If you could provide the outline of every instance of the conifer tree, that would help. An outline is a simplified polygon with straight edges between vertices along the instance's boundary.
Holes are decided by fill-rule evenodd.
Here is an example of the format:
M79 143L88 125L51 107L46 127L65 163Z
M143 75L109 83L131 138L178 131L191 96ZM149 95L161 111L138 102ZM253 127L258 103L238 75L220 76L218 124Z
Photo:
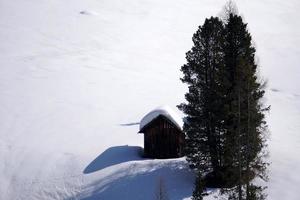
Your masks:
M221 158L220 154L222 146L220 146L221 134L221 122L220 117L222 116L220 107L222 106L220 91L220 73L224 63L223 58L224 56L222 47L223 41L223 33L224 29L223 24L218 18L212 17L210 19L206 19L204 25L199 27L198 31L194 34L193 39L194 47L186 54L187 64L183 65L181 69L184 75L181 80L189 85L189 91L185 96L188 103L184 103L178 106L187 116L187 123L184 124L184 130L187 134L186 141L186 155L191 167L204 174L212 171L216 173L220 172Z
M203 195L205 187L205 185L202 174L198 174L198 175L195 181L195 188L193 192L192 200L203 200Z
M265 137L266 123L264 119L264 114L269 108L262 105L261 100L264 94L263 85L258 79L257 66L255 62L255 49L252 44L251 40L251 36L247 29L247 24L245 24L240 16L230 12L225 30L225 66L227 78L229 80L228 91L226 97L227 106L226 116L224 117L226 133L224 136L224 161L228 174L226 177L227 181L231 177L237 180L238 184L237 189L238 194L236 199L249 199L250 193L250 182L255 177L267 178L265 172L267 164L264 160L266 143L265 142ZM246 184L245 190L243 190L243 184Z
M236 8L231 8L232 2L227 7L225 20L213 17L206 19L204 23L193 36L194 47L186 54L187 63L180 68L184 75L181 80L188 85L188 92L185 96L187 102L178 106L186 115L184 130L186 134L186 155L191 167L195 169L198 176L193 197L195 199L202 199L202 193L209 176L215 177L212 180L221 182L220 187L229 193L229 199L249 200L256 199L264 199L263 188L252 183L253 178L258 177L267 180L266 169L269 164L265 161L266 151L266 125L264 112L270 109L262 104L262 100L264 93L264 84L260 81L255 60L255 49L252 43L252 38L242 17L238 15ZM229 191L226 187L232 187Z

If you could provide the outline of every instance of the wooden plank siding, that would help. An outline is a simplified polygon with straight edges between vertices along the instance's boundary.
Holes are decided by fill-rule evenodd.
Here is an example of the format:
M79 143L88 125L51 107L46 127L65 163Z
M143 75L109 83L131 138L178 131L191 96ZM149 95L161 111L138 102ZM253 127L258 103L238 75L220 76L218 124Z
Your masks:
M162 115L160 115L143 128L140 132L144 132L144 151L145 157L156 158L175 158L180 157L184 155L184 133L177 127L168 119Z

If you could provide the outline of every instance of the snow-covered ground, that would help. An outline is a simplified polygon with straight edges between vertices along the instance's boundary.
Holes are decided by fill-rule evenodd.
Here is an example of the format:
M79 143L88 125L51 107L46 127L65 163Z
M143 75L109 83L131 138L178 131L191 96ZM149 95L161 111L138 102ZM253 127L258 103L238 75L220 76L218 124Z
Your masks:
M33 200L50 199L154 199L159 179L163 178L170 199L180 199L187 198L191 195L193 183L193 174L189 169L184 159L154 160L141 159L140 155L143 144L143 135L137 133L139 129L138 123L143 116L157 106L167 104L173 108L184 100L185 87L180 81L180 67L185 61L185 52L192 47L191 36L206 17L218 14L225 2L221 0L166 0L54 0L50 1L32 0L0 0L0 200L27 199ZM270 139L270 158L271 162L268 195L270 200L288 199L299 200L300 144L300 68L299 63L300 47L300 27L299 18L300 2L296 0L254 0L236 2L247 23L256 45L262 74L269 82L266 102L272 106L268 119L271 134Z

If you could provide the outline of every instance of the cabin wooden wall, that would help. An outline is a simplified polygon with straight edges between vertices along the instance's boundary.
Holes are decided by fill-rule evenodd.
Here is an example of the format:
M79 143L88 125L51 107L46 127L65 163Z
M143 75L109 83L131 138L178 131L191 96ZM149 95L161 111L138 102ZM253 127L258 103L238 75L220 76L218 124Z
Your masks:
M180 130L167 120L163 117L159 117L153 121L150 126L147 127L144 132L144 152L146 157L157 158L175 158L183 156L184 140L184 134Z

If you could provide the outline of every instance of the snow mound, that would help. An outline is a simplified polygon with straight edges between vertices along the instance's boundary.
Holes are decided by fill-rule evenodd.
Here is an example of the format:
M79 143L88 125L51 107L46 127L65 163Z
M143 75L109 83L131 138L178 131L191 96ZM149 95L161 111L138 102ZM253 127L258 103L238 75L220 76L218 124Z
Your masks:
M171 120L181 131L183 126L183 121L181 117L173 110L170 107L165 105L157 108L153 110L143 117L140 123L140 130L145 126L156 118L160 115L162 115Z

